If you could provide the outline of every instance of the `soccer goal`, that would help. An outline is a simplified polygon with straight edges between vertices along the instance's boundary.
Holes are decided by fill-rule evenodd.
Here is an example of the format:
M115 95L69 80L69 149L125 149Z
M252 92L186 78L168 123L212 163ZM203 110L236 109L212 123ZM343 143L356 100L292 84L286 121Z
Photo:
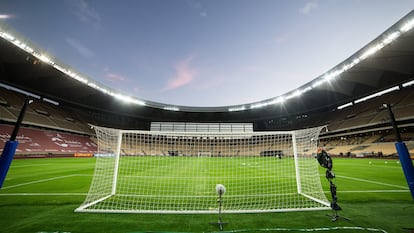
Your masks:
M213 213L217 211L217 196L215 188L217 184L223 184L227 190L223 198L223 212L240 213L296 211L329 209L330 204L323 191L318 170L318 161L314 158L317 148L317 140L322 127L292 131L270 132L217 133L209 132L161 132L112 129L94 126L98 141L98 151L95 155L96 159L96 166L89 192L84 202L76 211L81 212L146 213Z

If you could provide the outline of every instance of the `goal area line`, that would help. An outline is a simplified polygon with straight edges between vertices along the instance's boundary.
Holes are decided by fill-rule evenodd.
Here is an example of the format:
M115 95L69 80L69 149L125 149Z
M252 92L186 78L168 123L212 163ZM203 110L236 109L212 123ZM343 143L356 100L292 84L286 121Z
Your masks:
M85 196L89 193L0 193L0 196ZM339 193L407 193L411 190L407 189L405 190L344 190L336 191ZM325 191L325 193L330 193L330 191Z
M217 214L217 210L208 210L196 211L192 210L186 211L174 211L164 210L162 211L150 210L97 210L95 209L91 210L79 208L74 211L80 213L120 213L143 214ZM262 210L222 210L221 213L232 213L239 214L246 213L244 214L253 213L276 213L287 212L310 211L319 211L330 210L330 207L321 207L319 208L294 208L280 209L268 210L270 209Z

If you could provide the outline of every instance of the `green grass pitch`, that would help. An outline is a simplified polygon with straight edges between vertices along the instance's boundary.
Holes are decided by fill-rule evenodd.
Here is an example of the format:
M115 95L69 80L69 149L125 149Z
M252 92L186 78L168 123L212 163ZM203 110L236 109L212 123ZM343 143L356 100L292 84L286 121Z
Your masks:
M292 208L293 201L288 202L282 200L295 200L297 207L302 206L323 208L325 206L297 193L296 177L294 170L294 159L278 159L274 157L260 157L256 156L244 157L198 157L158 156L130 156L123 157L120 161L116 195L106 199L93 206L96 210L107 210L109 205L113 211L123 210L128 211L205 211L216 212L217 206L217 195L215 191L216 184L223 184L231 189L225 196L225 206L224 211L256 210L261 209L267 210L272 209L287 209ZM95 200L103 197L99 196Z
M217 214L111 214L75 213L74 210L83 202L91 181L95 162L95 158L57 158L55 159L36 159L14 160L0 194L0 232L144 232L214 232L219 231L218 227L208 223L217 221ZM278 213L242 214L223 214L223 221L228 222L223 229L228 232L300 232L307 231L340 232L369 232L377 229L383 232L411 232L414 227L414 202L411 197L400 165L397 160L361 159L334 159L333 169L336 175L335 183L338 189L338 203L344 210L337 212L341 216L351 219L351 222L342 217L333 223L328 215L332 211L313 211ZM330 200L329 185L324 176L325 170L320 167L320 172L324 189Z

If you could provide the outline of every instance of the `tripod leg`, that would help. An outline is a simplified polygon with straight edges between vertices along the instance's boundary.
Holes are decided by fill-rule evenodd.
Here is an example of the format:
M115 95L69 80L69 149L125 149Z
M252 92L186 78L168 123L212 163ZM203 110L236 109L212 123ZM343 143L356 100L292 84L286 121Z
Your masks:
M331 221L334 222L339 219L337 218L339 217L336 210L333 210L332 218Z
M338 200L337 195L337 188L333 180L335 177L335 175L328 169L326 172L326 177L330 184L330 188L331 198L332 198L330 208L331 206L332 214L328 214L326 215L331 217L331 221L333 222L337 221L340 217L337 211L342 210L342 208L338 205L337 200ZM350 219L343 217L345 220L351 221Z
M220 194L218 201L217 200L218 204L218 220L217 222L213 222L209 224L217 225L219 227L220 231L223 231L225 223L226 225L227 223L228 222L223 222L222 219L222 199Z

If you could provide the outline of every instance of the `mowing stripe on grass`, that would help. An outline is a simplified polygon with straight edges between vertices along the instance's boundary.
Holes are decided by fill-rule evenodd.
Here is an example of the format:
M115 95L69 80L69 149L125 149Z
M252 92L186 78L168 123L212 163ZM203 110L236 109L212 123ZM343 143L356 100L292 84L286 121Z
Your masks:
M194 177L184 176L160 176L162 175L156 176L148 176L128 175L122 176L126 178L130 178L151 179L159 178L166 179L177 179L188 180ZM250 180L264 179L268 178L273 179L275 178L275 175L271 175L269 176L259 176L239 177L231 177L232 180ZM213 179L222 178L222 176L197 176L198 179ZM282 175L283 176L278 175L279 180L280 179L287 178L296 178L296 176Z
M4 187L1 189L8 189L23 186L33 184L45 182L59 179L63 179L71 177L80 176L89 176L91 175L77 174L73 174L71 175L61 176L55 177L44 179L34 181L23 183L18 184Z
M338 176L336 177L344 178L346 179L359 181L369 183L381 185L386 186L399 188L404 189L408 189L408 187L404 186L397 185L384 183L382 182L373 181L364 179L356 178L345 176Z
M233 233L254 232L276 232L274 231L289 232L291 231L296 232L313 232L322 231L326 232L327 231L332 232L330 231L344 230L357 231L361 231L378 232L387 233L387 231L383 229L380 229L369 227L340 226L338 227L332 227L310 228L276 228L254 229L250 229L232 230L228 231L210 232L208 233ZM145 233L143 232L132 232L135 233Z
M0 196L85 196L88 194L86 193L1 193Z
M50 165L54 165L56 164L48 163L45 163L41 164L36 164L20 165L12 165L12 168L18 168L27 167L42 166Z
M213 196L214 196L215 198L216 194L206 195L164 195L166 194L159 195L155 195L151 194L149 195L141 194L143 195L135 194L116 194L116 196L123 197L144 197L163 198L209 198ZM250 194L242 195L228 195L226 196L233 197L270 197L287 196L298 195L298 193L291 193L271 194L260 194L260 193L256 195L248 195Z

